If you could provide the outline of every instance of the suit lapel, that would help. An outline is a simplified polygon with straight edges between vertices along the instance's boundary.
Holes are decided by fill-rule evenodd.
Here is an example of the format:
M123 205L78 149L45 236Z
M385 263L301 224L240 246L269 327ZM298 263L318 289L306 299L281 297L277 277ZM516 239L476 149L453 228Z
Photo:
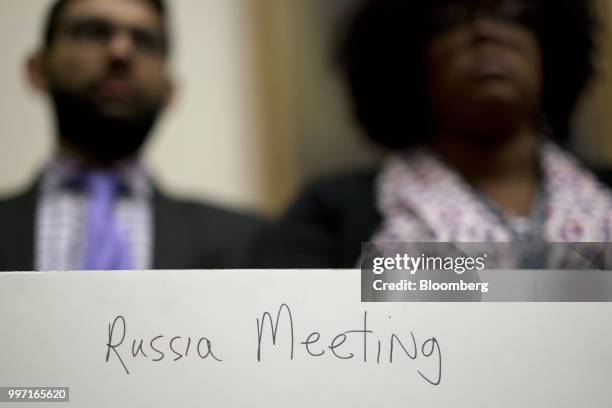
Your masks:
M174 201L165 196L154 185L153 192L153 215L154 223L153 240L153 269L191 269L194 267L193 262L194 252L191 231L196 227L189 224L189 217L186 218L185 209Z
M34 260L36 205L36 195L38 188L38 183L35 183L28 191L14 198L8 200L2 203L3 210L0 240L2 269L14 271L29 271L35 269Z
M153 196L153 217L154 221L153 236L153 269L163 269L172 264L173 258L171 236L172 238L172 225L169 218L164 215L168 213L168 202L160 193L158 189L154 187ZM174 237L178 239L180 237Z

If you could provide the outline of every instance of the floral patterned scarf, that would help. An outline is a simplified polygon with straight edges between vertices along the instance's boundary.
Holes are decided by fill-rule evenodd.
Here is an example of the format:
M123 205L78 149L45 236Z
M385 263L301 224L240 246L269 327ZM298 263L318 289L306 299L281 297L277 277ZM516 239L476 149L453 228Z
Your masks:
M376 243L391 242L507 242L515 240L516 236L499 215L453 170L446 165L427 149L423 148L406 153L393 155L385 163L377 181L377 205L383 217L382 225L371 240ZM543 189L546 193L540 223L540 239L547 242L609 242L612 235L612 194L572 157L554 144L547 142L541 146L541 163L544 179Z

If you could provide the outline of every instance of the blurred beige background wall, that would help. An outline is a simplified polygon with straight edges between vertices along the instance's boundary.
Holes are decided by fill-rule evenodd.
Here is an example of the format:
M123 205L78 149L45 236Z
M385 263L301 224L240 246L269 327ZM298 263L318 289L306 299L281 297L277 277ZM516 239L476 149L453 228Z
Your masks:
M173 64L179 84L176 101L162 121L146 152L146 162L164 188L178 194L206 199L233 206L262 206L261 181L257 134L258 125L255 110L255 82L252 26L253 20L246 0L170 0L170 8L176 40L176 50ZM25 57L38 45L43 17L51 0L1 0L0 5L0 30L2 62L0 69L0 194L24 187L35 174L53 148L52 123L45 101L28 87L22 69Z
M600 0L601 13L604 17L604 24L602 35L601 44L600 48L602 53L600 67L601 78L600 79L601 86L595 90L596 118L596 123L600 123L601 133L601 138L603 147L604 155L609 163L612 163L612 0Z
M344 90L331 63L333 40L340 17L359 0L251 0L252 13L256 22L260 103L258 109L262 122L262 133L264 185L263 190L267 198L267 208L273 213L282 212L305 183L324 174L328 174L357 166L365 166L371 163L380 155L380 151L365 139L353 121Z

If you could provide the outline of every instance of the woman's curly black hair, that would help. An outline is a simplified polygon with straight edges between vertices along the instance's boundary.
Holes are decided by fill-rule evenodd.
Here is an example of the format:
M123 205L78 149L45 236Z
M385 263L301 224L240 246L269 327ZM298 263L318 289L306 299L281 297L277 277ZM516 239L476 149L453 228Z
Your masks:
M424 51L434 32L433 17L434 10L459 0L365 0L364 4L356 10L339 45L337 61L346 79L352 98L356 117L370 138L388 148L398 150L426 143L431 135L428 107L425 95ZM543 85L541 107L542 113L556 141L562 144L568 139L571 117L579 97L594 73L595 35L598 27L591 0L524 0L534 11L533 17L526 25L536 34L543 56Z

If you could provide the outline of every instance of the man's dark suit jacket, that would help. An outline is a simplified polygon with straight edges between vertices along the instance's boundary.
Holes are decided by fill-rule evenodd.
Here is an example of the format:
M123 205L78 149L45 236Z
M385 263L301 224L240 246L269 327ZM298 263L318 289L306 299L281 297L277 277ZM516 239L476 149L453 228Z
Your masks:
M266 230L258 241L254 253L255 265L265 268L355 268L361 252L361 243L369 240L382 219L375 205L375 186L376 170L364 171L324 178L314 183L303 191L282 219L277 224Z
M245 268L250 266L247 257L254 239L265 223L255 218L235 213L208 205L192 202L172 199L155 189L153 199L154 227L153 269L222 269ZM0 201L0 271L34 271L35 219L37 199L36 185L26 192L11 198Z
M375 185L377 170L372 169L322 179L315 182L302 193L279 222L264 232L262 239L258 240L255 256L257 266L267 268L355 268L361 254L361 243L369 241L378 228L382 218L376 206ZM605 185L612 186L612 170L606 169L591 169Z

